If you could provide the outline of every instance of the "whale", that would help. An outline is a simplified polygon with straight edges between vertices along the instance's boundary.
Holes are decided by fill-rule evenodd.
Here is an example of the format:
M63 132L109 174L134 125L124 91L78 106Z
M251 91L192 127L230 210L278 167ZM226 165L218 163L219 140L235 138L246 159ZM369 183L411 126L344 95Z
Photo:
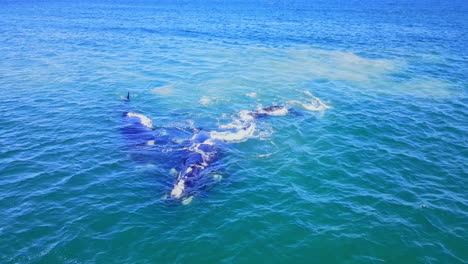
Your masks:
M172 169L175 164L167 161L178 160L180 156L183 156L187 147L188 139L193 135L193 129L184 127L171 127L155 126L151 118L143 114L136 111L131 111L129 103L130 101L130 93L124 99L123 109L121 109L122 113L122 121L120 127L120 131L128 156L139 165L148 166L156 165L163 168Z
M188 155L183 161L183 166L181 170L178 174L175 182L166 199L172 201L180 201L184 204L190 203L195 195L209 183L214 178L219 180L219 175L212 173L210 178L210 167L220 156L220 146L225 143L235 143L247 138L254 133L255 125L254 120L270 116L282 116L288 114L288 109L284 106L270 106L261 109L250 111L243 111L238 115L242 118L237 119L235 123L225 127L230 128L235 130L221 132L217 131L211 131L199 130L190 139L191 144L188 148Z
M178 173L172 188L166 197L166 200L171 201L181 202L185 204L190 202L195 194L206 188L213 178L208 176L211 166L219 157L219 141L211 137L210 132L203 130L199 130L188 140L192 143L187 147L187 154L183 160L181 169Z
M124 123L120 129L126 142L131 157L140 163L156 163L160 165L166 165L168 160L172 161L179 158L178 170L174 168L169 169L176 177L164 198L165 201L186 204L190 203L195 196L207 188L212 183L218 180L220 176L214 172L213 164L217 162L221 156L221 150L224 144L242 142L254 136L256 126L255 121L259 119L271 116L282 116L288 114L289 109L284 106L276 105L253 110L244 110L239 112L238 117L232 123L222 126L222 131L213 131L197 128L188 129L171 127L158 127L154 126L152 119L143 114L132 111L123 111L123 117ZM124 99L127 104L130 100L130 92Z

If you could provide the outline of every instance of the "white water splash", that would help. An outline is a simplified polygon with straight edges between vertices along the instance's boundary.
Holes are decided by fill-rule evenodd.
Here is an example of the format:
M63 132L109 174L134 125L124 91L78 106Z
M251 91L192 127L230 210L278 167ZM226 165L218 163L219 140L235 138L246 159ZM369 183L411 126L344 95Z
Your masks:
M151 119L144 115L138 113L130 112L128 114L127 112L127 117L133 118L132 117L140 119L140 123L146 127L153 129L153 124Z
M211 98L207 96L203 96L199 101L202 105L207 106L213 104L213 102Z
M249 123L247 127L243 127L238 129L238 130L231 132L232 131L219 132L215 131L211 132L211 137L214 139L220 140L228 142L237 143L245 141L250 138L253 138L256 129L256 125L253 123Z
M311 93L308 91L303 91L303 93L307 95L309 98L304 102L299 101L295 100L287 102L290 104L297 105L298 105L304 109L310 111L318 111L322 112L326 110L327 109L332 109L333 107L326 104L319 98L315 96Z
M238 118L234 119L231 123L218 126L222 129L229 129L232 131L227 131L219 132L215 131L211 132L211 138L221 140L228 142L242 142L247 140L251 138L256 138L260 137L265 136L265 133L260 133L255 129L257 128L255 123L256 117L260 115L279 116L283 116L289 113L288 108L281 106L276 106L263 108L259 105L258 109L253 111L243 110L238 113Z

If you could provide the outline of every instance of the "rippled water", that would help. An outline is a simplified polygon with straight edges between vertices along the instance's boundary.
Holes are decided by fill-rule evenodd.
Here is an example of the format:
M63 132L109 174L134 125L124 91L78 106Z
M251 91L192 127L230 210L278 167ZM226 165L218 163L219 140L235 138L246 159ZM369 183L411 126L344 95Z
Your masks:
M375 1L371 3L328 1L171 1L85 1L73 3L58 1L1 1L0 6L0 145L0 263L467 263L468 207L467 187L468 141L467 50L468 6L465 1ZM120 132L122 124L122 99L129 90L132 94L131 109L152 118L155 127L200 128L214 132L233 120L241 110L253 110L261 106L285 105L295 110L293 114L259 120L255 135L239 143L225 143L215 169L223 179L199 194L187 205L169 204L163 198L175 182L170 169L178 167L184 158L176 153L147 151L136 157L130 152Z

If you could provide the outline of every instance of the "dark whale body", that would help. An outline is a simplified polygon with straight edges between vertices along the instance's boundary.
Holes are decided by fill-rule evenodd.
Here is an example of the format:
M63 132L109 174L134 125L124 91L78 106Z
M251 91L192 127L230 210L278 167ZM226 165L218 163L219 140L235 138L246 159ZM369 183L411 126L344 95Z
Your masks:
M212 170L212 165L219 157L219 146L221 142L212 139L209 132L202 130L198 131L191 137L189 146L187 149L187 157L182 161L183 166L177 176L176 182L167 197L168 201L175 201L190 202L193 196L194 195L205 188L209 183L213 181L213 177L206 177Z
M172 202L181 202L185 204L189 203L195 195L212 183L216 175L212 174L213 169L212 166L220 157L219 147L225 142L229 142L228 136L244 132L255 127L253 121L262 117L284 115L289 110L283 106L271 106L260 109L247 112L247 118L241 122L242 126L238 128L236 132L231 133L225 132L212 132L201 129L189 131L185 129L175 128L153 128L151 119L141 114L133 112L124 112L123 118L125 122L121 128L121 132L126 142L131 157L136 160L143 163L150 163L167 164L169 160L178 159L182 161L176 166L179 170L176 180L171 190L166 197L166 200ZM125 101L130 102L129 93ZM211 172L212 177L208 177Z
M190 202L195 194L206 186L208 182L213 180L213 177L207 177L210 173L210 167L219 157L219 147L227 138L218 137L218 134L200 130L193 135L190 141L188 157L184 160L182 169L178 174L176 181L170 193L168 194L167 199L173 201L181 201L185 204ZM248 112L247 115L252 117L242 121L242 127L238 128L237 133L241 133L255 127L253 121L263 117L279 115L284 115L289 110L283 106L271 106ZM231 135L237 135L234 131Z

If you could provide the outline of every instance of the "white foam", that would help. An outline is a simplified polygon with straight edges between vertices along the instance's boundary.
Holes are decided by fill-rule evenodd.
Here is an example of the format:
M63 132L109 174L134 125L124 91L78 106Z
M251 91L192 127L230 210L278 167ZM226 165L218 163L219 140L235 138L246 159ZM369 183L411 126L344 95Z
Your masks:
M255 119L256 121L255 115L262 114L272 116L283 116L288 114L289 110L285 107L280 107L272 111L268 111L260 105L257 110L253 111L243 110L238 113L238 118L236 118L230 123L223 125L219 125L219 128L224 129L229 129L233 131L226 131L220 132L214 131L210 133L212 139L223 140L223 141L236 143L239 142L243 142L250 138L260 137L264 135L264 133L257 133L256 128Z
M202 105L207 106L213 104L213 102L211 98L207 96L203 96L199 101Z
M140 119L140 123L145 126L151 129L153 129L153 127L152 120L144 115L138 113L130 112L128 114L127 112L127 117L133 117L138 118Z
M309 98L306 102L296 101L296 100L287 102L290 104L300 105L303 109L310 111L319 111L323 112L327 109L332 109L333 107L326 104L319 98L315 96L311 93L307 91L302 92L307 95Z
M234 122L227 124L218 126L220 127L218 128L225 129L233 129L238 128L242 125L238 124L240 123L235 121Z
M224 129L241 129L246 127L255 119L253 115L252 116L252 111L243 110L238 113L239 118L234 119L231 123L223 125L220 125L219 128Z
M243 110L241 111L240 111L238 115L239 115L240 119L240 120L245 121L250 121L254 120L254 118L251 113L252 113L251 111Z
M218 132L214 131L210 133L212 138L215 139L233 143L238 142L242 142L250 138L252 138L255 132L256 126L254 123L251 123L246 127L238 130L234 132L224 131L226 132Z

